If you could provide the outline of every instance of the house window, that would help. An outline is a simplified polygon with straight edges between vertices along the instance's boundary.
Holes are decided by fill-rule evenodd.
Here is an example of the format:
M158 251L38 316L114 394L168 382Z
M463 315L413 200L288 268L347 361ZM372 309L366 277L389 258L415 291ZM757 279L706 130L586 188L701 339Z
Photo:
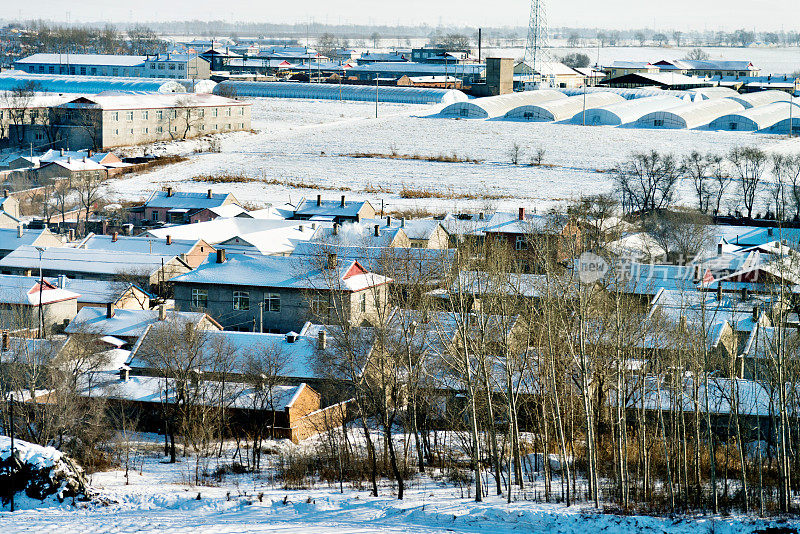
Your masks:
M119 112L112 112L111 115L112 120L117 121L119 121Z
M54 66L49 66L48 69L48 73L53 74L55 71Z
M196 114L197 113L199 117L204 117L205 111L204 109L198 109L200 110L196 110Z
M132 135L134 134L134 129L132 128L129 130L129 134Z
M366 312L366 293L362 292L360 296L360 304L359 302L361 312L364 313Z
M126 120L129 121L133 121L134 119L134 113L133 111L130 111L126 112Z
M525 247L526 243L526 239L524 235L517 235L515 238L515 250L523 250Z
M244 291L234 291L233 296L233 310L249 310L250 306L250 300L249 293Z
M654 122L654 126L658 127L660 126L664 126L664 120L662 119L655 119Z
M171 70L175 70L175 64L171 64L173 63L169 64L168 69Z
M157 132L159 133L163 133L163 128L162 126L158 126L157 128Z
M40 132L36 132L34 135L34 139L37 141L42 141L44 140L44 136L43 133Z
M240 108L240 116L243 116L244 114L244 108Z
M151 63L150 66L151 69L156 69L156 65L155 63Z
M158 69L160 70L164 70L164 64L158 64Z
M184 66L183 64L179 64L178 66L178 70L184 70Z
M231 110L232 109L228 108L227 107L225 115L227 116L231 116Z
M114 76L118 76L119 70L118 68L112 68L112 75Z
M266 293L264 299L264 310L270 312L281 312L281 304L280 295L272 293Z
M218 109L216 108L215 107L212 111L212 117L218 117Z
M142 128L142 133L144 134L148 134L148 128L144 127L146 128Z
M203 131L205 130L205 125L203 124L200 125L200 130Z
M157 110L156 113L156 117L158 120L162 120L163 118L163 110Z
M192 289L192 306L195 308L206 308L208 301L208 293L207 289Z
M158 211L154 211L151 213L151 217L152 221L157 222L159 219L159 213Z
M119 130L117 129L114 130L114 135L117 136L119 135Z
M148 111L146 110L144 111L142 111L141 118L144 120L148 120Z

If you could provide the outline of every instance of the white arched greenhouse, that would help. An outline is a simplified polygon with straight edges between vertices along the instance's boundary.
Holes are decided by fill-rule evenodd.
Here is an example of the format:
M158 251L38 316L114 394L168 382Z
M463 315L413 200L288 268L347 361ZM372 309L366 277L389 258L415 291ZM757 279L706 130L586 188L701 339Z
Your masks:
M691 100L692 94L687 91L681 90L664 90L653 87L631 88L592 87L591 87L577 87L573 88L561 88L558 90L569 96L578 96L584 93L609 92L617 94L628 100L639 99L656 96L672 96Z
M446 104L467 100L467 95L458 90L409 87L362 85L290 82L269 82L223 81L214 88L213 94L231 97L259 97L359 101L376 101L376 94L378 102L417 104Z
M607 125L618 126L635 122L648 113L665 110L682 105L684 101L674 96L650 96L652 97L639 98L588 110L586 114L586 124L593 125Z
M765 131L773 134L769 130L774 128L780 133L782 124L784 133L788 133L788 122L790 114L800 122L800 108L797 104L786 102L773 102L773 103L748 109L738 113L729 114L719 117L709 124L708 128L714 130L739 131ZM792 108L790 113L790 105Z
M692 129L706 126L716 119L728 114L738 113L746 109L739 102L726 98L715 98L697 102L687 103L667 110L651 112L643 116L635 123L635 127L648 128L679 129Z
M776 102L788 102L791 98L790 94L777 90L767 90L727 97L740 103L747 109L770 104Z
M687 91L695 96L693 100L697 101L722 98L739 96L739 92L727 87L714 86L712 87L706 87L691 89Z
M218 83L210 79L200 80L194 80L188 79L186 80L174 80L183 86L187 92L206 94L212 93L214 88Z
M505 119L525 121L566 121L571 120L578 114L582 114L584 109L588 110L594 108L610 105L625 101L623 97L617 94L608 92L597 92L545 102L537 105L524 105L511 110L505 115Z
M438 115L444 117L455 117L475 119L488 119L501 117L511 110L524 105L533 105L567 98L562 92L551 90L532 90L480 98L448 105Z
M131 91L164 93L183 93L187 90L179 83L174 80L147 78L98 76L32 74L19 71L8 71L0 73L0 91L9 91L29 82L36 83L34 90L38 92L95 94L106 91Z

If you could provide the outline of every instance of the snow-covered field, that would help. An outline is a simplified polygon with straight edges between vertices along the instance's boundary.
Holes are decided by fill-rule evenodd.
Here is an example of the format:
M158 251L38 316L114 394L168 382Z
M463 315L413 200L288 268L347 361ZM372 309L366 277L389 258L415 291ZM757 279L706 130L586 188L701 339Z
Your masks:
M380 104L376 120L374 103L273 99L253 99L253 127L258 134L242 132L222 135L221 153L191 153L200 144L196 141L176 142L166 147L166 151L190 153L189 161L111 183L109 197L130 200L145 198L152 191L166 185L189 191L205 191L208 187L233 192L240 201L254 205L288 201L322 193L333 198L342 192L355 199L368 199L378 206L384 201L387 209L424 209L443 212L464 209L513 208L522 204L540 209L583 195L611 191L611 174L603 173L633 152L654 149L681 155L693 150L724 153L736 145L757 145L769 150L800 151L800 141L750 133L673 130L646 130L554 124L429 118L437 109L425 106ZM441 155L480 159L482 163L456 163L347 157L356 152L392 153L434 156ZM226 173L304 184L301 188L262 182L212 184L190 180L196 175ZM510 165L509 152L515 142L523 148L522 164L538 149L545 149L544 166ZM403 188L432 192L443 198L399 198ZM684 195L690 198L690 184L685 184ZM496 197L491 200L467 197Z
M308 489L287 490L274 483L268 475L229 475L212 486L194 486L186 482L193 477L194 458L182 458L178 464L165 464L154 445L145 456L137 456L127 485L124 471L118 470L94 474L92 488L112 504L55 503L39 506L25 499L21 510L11 513L0 507L0 531L5 534L54 532L63 533L232 533L281 532L299 534L333 534L383 532L406 533L506 533L519 532L577 534L600 532L619 534L642 532L744 534L767 526L786 523L757 520L746 517L700 517L688 518L601 514L584 504L568 508L561 504L535 502L519 499L509 505L503 497L491 496L477 504L462 490L447 483L435 475L410 481L404 501L397 501L390 483L383 482L378 499L345 484L343 494L337 487L317 484Z

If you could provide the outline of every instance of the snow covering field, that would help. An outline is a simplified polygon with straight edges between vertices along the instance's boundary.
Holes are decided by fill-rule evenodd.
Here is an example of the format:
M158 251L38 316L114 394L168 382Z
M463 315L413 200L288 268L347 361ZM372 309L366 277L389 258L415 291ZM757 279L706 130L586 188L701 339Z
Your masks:
M156 442L145 456L137 456L127 486L123 469L94 474L91 488L97 491L101 502L71 504L68 499L62 504L52 501L40 506L28 498L14 514L0 507L0 531L5 534L54 532L63 533L231 533L282 532L298 534L333 534L382 532L405 533L509 533L518 532L574 534L594 533L621 534L644 532L679 534L701 533L742 534L770 526L798 526L800 522L765 521L744 517L697 517L689 518L602 514L585 505L566 506L521 500L508 504L503 497L490 496L481 503L475 503L463 490L448 484L435 474L410 481L404 501L398 501L389 482L382 482L378 499L345 484L343 494L334 486L320 485L307 489L286 490L276 485L269 475L229 475L213 486L193 486L186 481L193 477L194 458L182 458L178 464L167 464L159 454ZM276 446L285 450L296 446L283 444Z
M186 191L231 191L240 201L256 206L323 194L332 198L344 191L352 199L368 199L379 207L383 199L387 209L422 209L440 212L467 209L515 208L521 204L541 209L584 195L611 191L612 177L606 171L635 151L655 149L681 155L691 150L725 152L738 145L757 145L768 150L800 152L800 141L773 136L740 132L717 132L682 130L648 130L556 124L431 118L438 108L425 106L380 104L378 119L374 118L375 103L272 99L253 99L253 133L241 132L221 135L221 153L195 152L203 149L203 141L193 140L171 143L159 148L164 152L188 154L191 160L114 182L109 186L110 199L139 200L167 184ZM394 153L399 154L472 158L484 161L478 164L347 157L355 152ZM295 183L304 187L258 182L215 184L191 181L193 176L226 173ZM544 166L510 165L509 152L515 142L523 148L522 163L527 163L538 148L545 148ZM402 189L431 192L436 198L399 198ZM690 201L691 184L684 184L683 195Z

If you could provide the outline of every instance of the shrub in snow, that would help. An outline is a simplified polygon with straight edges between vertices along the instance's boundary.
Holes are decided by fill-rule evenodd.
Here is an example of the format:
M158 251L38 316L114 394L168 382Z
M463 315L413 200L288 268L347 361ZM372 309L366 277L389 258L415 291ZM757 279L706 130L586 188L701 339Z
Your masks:
M19 440L14 441L14 455L11 454L11 439L6 436L0 436L0 496L3 506L7 505L12 495L22 492L28 497L43 501L52 495L62 502L65 498L86 496L87 484L82 468L71 459L52 447L44 447Z

